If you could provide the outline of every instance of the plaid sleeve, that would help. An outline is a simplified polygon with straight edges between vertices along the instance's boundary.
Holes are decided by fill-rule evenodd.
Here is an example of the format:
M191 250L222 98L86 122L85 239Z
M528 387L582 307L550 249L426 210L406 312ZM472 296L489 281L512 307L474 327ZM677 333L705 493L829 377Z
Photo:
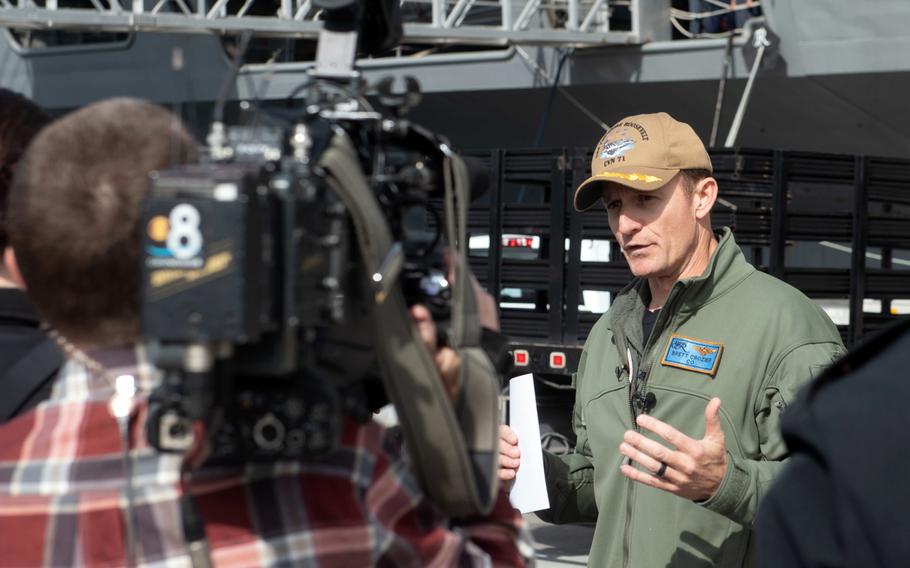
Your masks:
M470 518L460 522L456 525L465 532L470 542L485 553L490 559L493 565L499 567L522 567L532 565L534 551L532 539L524 524L524 520L517 509L513 508L505 492L500 490L492 511L487 516Z
M533 552L528 533L524 529L523 520L518 511L512 508L505 494L501 491L492 511L487 515L462 520L457 523L450 523L437 507L429 501L419 488L407 462L401 453L397 442L386 435L379 450L372 482L367 489L366 506L391 543L381 554L378 565L463 566L503 566L520 567L528 565ZM406 552L417 556L405 562Z
M187 566L189 561L180 512L181 494L189 490L202 520L213 563L220 568L312 565L323 567L374 566L526 566L529 555L521 518L501 494L491 514L453 524L421 492L397 441L380 424L359 425L348 419L337 452L309 462L253 464L223 468L203 466L186 485L180 484L180 456L153 452L144 438L145 403L137 399L133 436L131 484L125 482L118 426L108 412L109 384L93 385L83 370L73 368L57 385L56 398L0 428L0 536L0 566L118 566L124 563L127 546L127 515L131 515L136 531L135 552L138 566ZM127 508L126 489L132 497L131 514Z

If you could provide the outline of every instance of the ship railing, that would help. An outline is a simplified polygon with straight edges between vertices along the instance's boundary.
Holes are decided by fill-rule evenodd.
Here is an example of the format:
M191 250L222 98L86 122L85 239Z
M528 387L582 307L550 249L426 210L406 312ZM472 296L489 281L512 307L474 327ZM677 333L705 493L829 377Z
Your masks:
M674 29L684 38L718 38L742 34L745 30L744 24L747 19L761 15L761 0L699 0L699 2L690 2L690 10L671 8L670 21Z
M416 44L541 45L578 46L642 43L664 38L669 34L670 3L666 0L401 0L404 20L404 42ZM320 29L319 10L311 0L0 0L0 25L11 28L85 30L112 32L140 31L236 34L247 29L257 35L315 39Z

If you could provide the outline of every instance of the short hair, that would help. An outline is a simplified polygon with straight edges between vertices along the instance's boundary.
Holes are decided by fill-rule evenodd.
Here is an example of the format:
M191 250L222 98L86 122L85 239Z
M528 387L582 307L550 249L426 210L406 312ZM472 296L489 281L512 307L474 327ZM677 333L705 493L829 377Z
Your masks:
M700 181L713 175L711 171L703 169L685 169L679 171L683 176L683 186L686 193L689 196L693 195L695 188Z
M0 88L0 253L6 248L8 239L7 232L7 202L10 184L16 167L30 141L50 120L48 114L31 100L11 90Z
M196 143L176 116L158 106L140 100L119 98L93 104L55 121L37 135L21 160L10 191L10 240L30 297L40 315L73 343L98 347L130 343L138 338L140 237L139 214L141 200L147 192L150 172L196 159Z

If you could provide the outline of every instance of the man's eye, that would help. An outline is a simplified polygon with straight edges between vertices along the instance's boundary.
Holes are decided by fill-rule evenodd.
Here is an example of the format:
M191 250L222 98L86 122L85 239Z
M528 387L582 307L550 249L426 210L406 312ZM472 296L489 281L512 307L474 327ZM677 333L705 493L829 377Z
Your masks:
M605 208L608 210L612 210L617 209L620 207L621 203L617 200L615 200L611 201L605 202Z

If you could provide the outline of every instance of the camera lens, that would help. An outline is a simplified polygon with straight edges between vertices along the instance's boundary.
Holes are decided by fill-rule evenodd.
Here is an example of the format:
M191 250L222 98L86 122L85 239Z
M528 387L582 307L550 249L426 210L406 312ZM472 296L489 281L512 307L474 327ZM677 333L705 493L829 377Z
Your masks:
M284 443L285 433L285 425L272 414L267 414L258 420L253 428L253 440L260 449L271 452L280 449Z

